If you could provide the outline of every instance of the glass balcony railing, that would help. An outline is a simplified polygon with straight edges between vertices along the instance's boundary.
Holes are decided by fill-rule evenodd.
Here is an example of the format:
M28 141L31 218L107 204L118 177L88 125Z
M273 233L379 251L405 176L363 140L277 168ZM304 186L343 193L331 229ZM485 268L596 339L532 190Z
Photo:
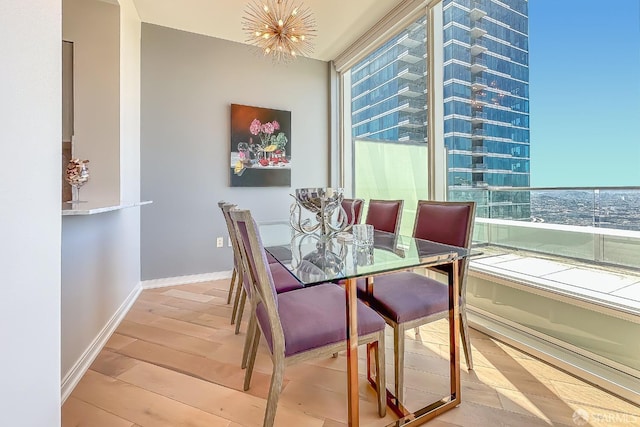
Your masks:
M405 96L411 96L413 97L424 96L426 89L426 85L423 81L423 84L419 84L411 82L404 82L398 85L398 94L401 94Z
M457 189L449 187L449 200L474 200L477 204L477 214L475 239L478 243L571 258L598 264L640 269L640 187L578 188L471 188Z
M482 90L487 88L487 80L484 78L480 77L476 77L473 81L471 86L473 91L477 91Z
M487 31L483 22L481 21L477 21L473 22L471 27L470 32L471 37L476 38L477 38L481 37L487 34Z
M426 110L426 102L424 99L414 98L403 99L399 100L398 107L399 110L410 112L417 112Z
M564 188L449 188L449 200L474 200L478 204L474 232L474 245L478 254L471 259L467 293L467 303L472 313L512 327L573 353L636 379L640 377L640 343L635 339L640 333L640 211L640 187Z
M402 68L398 71L398 77L402 79L415 80L422 78L425 74L424 67L420 67L416 65L409 65Z

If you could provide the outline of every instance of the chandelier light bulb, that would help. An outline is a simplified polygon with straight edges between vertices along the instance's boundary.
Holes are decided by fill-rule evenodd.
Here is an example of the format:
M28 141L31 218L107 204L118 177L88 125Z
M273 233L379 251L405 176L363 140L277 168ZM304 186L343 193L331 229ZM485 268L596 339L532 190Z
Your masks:
M315 21L309 8L302 5L299 0L251 0L252 2L248 4L243 19L243 29L248 36L247 42L258 47L267 55L272 55L273 60L285 62L300 55L307 56L312 52L313 48L311 41L315 37L316 27Z

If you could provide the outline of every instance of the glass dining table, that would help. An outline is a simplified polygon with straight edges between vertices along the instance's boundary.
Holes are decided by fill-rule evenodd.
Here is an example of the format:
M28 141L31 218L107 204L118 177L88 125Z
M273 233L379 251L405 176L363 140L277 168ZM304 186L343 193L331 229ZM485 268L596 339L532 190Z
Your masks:
M287 269L306 287L329 281L345 283L345 298L347 342L347 370L348 426L359 426L357 310L357 278L365 279L369 290L378 275L424 267L452 264L452 273L449 279L449 347L450 394L418 410L409 410L387 389L387 404L399 418L389 426L400 426L419 425L460 404L460 363L458 339L459 333L459 300L458 261L469 255L467 249L375 230L373 245L367 246L354 245L344 233L329 238L316 234L297 234L288 223L282 222L259 223L259 229L265 250ZM375 382L368 371L367 376L371 384L375 389ZM371 353L368 347L367 357Z

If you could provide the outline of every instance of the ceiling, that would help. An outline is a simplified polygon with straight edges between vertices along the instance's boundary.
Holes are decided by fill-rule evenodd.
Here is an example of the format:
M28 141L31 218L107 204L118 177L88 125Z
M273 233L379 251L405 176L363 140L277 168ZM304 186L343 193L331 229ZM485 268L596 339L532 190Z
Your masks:
M134 0L140 19L144 22L243 43L246 42L246 36L242 29L242 18L247 5L251 0ZM294 0L298 3L302 2L313 11L317 26L317 36L314 42L314 52L310 57L325 61L332 60L403 0Z

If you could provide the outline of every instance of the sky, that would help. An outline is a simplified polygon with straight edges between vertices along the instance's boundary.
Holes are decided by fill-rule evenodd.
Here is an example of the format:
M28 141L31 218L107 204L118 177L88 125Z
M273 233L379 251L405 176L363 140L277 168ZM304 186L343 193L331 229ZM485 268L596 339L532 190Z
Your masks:
M529 37L531 187L640 186L640 0L529 0Z

